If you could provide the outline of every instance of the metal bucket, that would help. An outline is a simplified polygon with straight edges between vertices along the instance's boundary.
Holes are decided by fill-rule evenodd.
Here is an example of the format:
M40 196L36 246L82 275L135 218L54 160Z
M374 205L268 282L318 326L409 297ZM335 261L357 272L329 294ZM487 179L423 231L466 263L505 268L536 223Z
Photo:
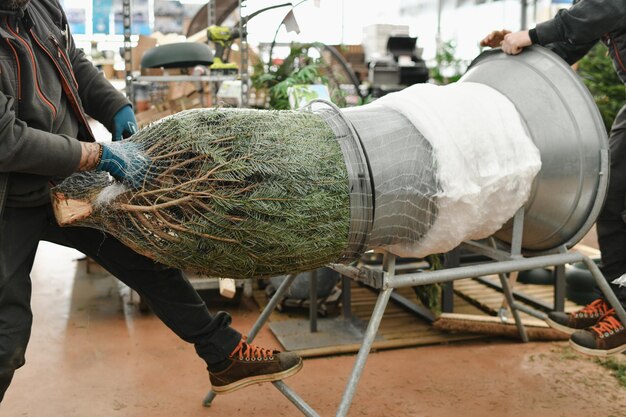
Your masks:
M575 72L558 56L545 48L531 47L516 56L509 56L497 50L484 53L477 58L459 82L472 82L484 84L495 89L507 97L516 107L541 155L542 167L534 182L531 195L525 206L524 229L522 247L527 252L551 250L562 245L571 246L578 242L589 230L595 221L605 197L608 178L608 144L606 132L599 112L591 95ZM512 231L512 219L494 236L510 244Z

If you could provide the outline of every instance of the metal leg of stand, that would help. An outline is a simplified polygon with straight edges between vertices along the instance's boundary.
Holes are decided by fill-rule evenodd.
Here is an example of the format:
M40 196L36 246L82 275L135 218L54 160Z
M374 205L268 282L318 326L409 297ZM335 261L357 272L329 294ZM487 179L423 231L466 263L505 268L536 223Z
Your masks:
M285 383L280 381L273 382L274 386L298 408L305 416L310 417L319 417L319 414L303 400L289 387Z
M336 417L345 417L348 412L360 378L374 340L383 315L390 298L393 288L388 288L381 291L379 295L373 312L367 327L364 339L360 349L341 401Z
M350 320L352 315L351 308L351 282L350 278L342 275L341 277L341 281L342 295L341 293L342 301L342 312L344 320Z
M212 403L217 394L212 390L210 390L206 395L204 399L203 400L203 406L206 407L210 407Z
M451 313L454 309L454 285L453 281L442 284L442 312ZM449 268L458 267L460 264L460 252L459 248L456 248L444 255L444 268Z
M554 274L555 280L554 289L555 287L554 298L554 311L563 312L565 307L566 286L565 267L564 265L555 266Z
M309 307L309 311L310 333L317 333L318 300L317 294L318 292L317 287L318 279L317 281L318 271L313 269L310 274L310 279L309 300L310 304Z
M514 318L518 331L523 342L527 343L529 340L526 330L523 325L515 302L509 284L506 274L498 274L500 279L503 291L510 309Z
M442 286L442 312L448 313L452 313L454 310L454 284L451 280L451 282L441 284Z
M269 317L276 307L286 292L292 284L296 277L296 274L290 274L281 284L266 306L257 320L251 329L248 334L248 343L252 342L260 330L265 324Z
M598 286L607 299L611 306L615 308L616 313L622 324L626 325L626 312L614 292L596 264L588 257L583 255L583 261L595 279Z
M290 274L281 284L266 306L248 334L248 343L252 343L252 342L260 330L266 322L280 300L296 278L296 274ZM207 394L203 400L203 405L206 407L210 407L213 400L217 394L212 390L207 393Z

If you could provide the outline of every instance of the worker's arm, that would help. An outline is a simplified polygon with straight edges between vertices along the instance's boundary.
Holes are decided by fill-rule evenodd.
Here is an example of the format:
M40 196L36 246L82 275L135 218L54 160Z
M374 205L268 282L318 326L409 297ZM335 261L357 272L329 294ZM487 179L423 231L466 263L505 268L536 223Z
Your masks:
M514 55L520 53L526 47L538 42L532 39L528 31L523 31L512 33L506 30L492 32L479 42L481 46L497 47L500 46L505 53ZM599 40L594 41L578 45L571 44L567 42L555 42L545 45L546 48L550 49L571 65L581 59Z
M79 171L87 171L96 169L100 164L102 160L102 145L98 143L90 142L81 142L81 155L79 164L76 170Z
M128 178L132 181L137 181L145 176L146 168L148 161L132 144L124 145L118 145L116 149L97 143L91 143L81 142L66 135L53 134L45 131L28 127L24 121L17 119L13 110L13 101L0 92L0 173L12 172L33 174L54 177L65 177L77 171L99 170L106 171L119 178Z
M512 33L506 30L492 32L479 42L481 46L497 47L500 46L505 53L514 55L520 53L526 47L538 43L528 31L523 31ZM590 42L582 44L571 44L567 42L554 42L543 46L554 52L571 65L581 59L599 40L595 40Z
M504 52L510 54L519 54L525 47L535 44L545 46L552 50L569 63L572 64L584 56L598 41L604 34L626 25L626 0L585 0L576 2L571 8L560 10L554 18L539 24L534 29L511 33L506 30L494 31L487 35L481 42L481 46L501 47Z
M598 41L597 40L585 44L579 45L573 45L569 43L565 42L557 42L546 45L546 47L554 52L567 62L570 66L577 62L581 59L596 45Z
M561 9L554 18L539 24L529 34L539 45L546 45L556 42L566 42L573 45L582 45L597 41L605 34L621 28L626 27L626 0L584 0L578 2L568 9Z
M16 118L13 108L13 100L0 92L0 172L11 172L26 173L50 176L66 176L76 171L81 159L82 149L79 141L66 135L59 135L28 127L26 123Z
M65 29L67 30L66 39L66 49L77 82L80 99L87 114L100 122L112 132L114 131L114 116L124 107L131 104L120 92L116 90L97 68L88 60L82 50L76 48L75 44L68 25ZM61 6L58 5L59 9L63 14L63 21L67 23L67 19Z

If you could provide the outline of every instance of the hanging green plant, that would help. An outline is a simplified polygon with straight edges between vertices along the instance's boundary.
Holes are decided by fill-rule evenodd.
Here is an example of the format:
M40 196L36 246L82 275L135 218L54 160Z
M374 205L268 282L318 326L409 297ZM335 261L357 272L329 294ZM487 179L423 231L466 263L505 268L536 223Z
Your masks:
M260 92L266 92L269 97L269 109L290 109L288 89L293 86L300 85L322 84L327 86L331 102L342 108L346 105L346 92L341 88L341 84L350 84L352 80L342 71L337 69L332 57L328 55L327 48L324 44L315 42L308 44L292 44L290 54L279 64L258 62L255 66L251 78L253 88Z
M442 308L441 302L442 298L442 289L441 284L435 283L436 284L431 284L413 287L415 293L423 305L430 310L437 316L441 314ZM440 254L435 254L427 256L426 260L430 266L430 270L438 270L443 268Z
M440 85L443 85L455 82L459 80L465 71L467 64L465 61L456 57L456 43L451 40L442 42L435 56L435 66L430 69L430 78Z

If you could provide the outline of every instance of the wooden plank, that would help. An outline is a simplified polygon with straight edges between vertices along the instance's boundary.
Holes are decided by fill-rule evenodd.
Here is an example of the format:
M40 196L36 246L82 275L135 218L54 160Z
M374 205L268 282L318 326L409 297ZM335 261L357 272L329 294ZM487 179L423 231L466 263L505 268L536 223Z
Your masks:
M578 243L580 244L575 245L573 249L593 259L595 258L599 258L600 256L600 252L598 249L582 244Z
M409 347L438 344L459 341L474 340L484 338L484 336L473 334L450 334L442 333L435 336L417 337L408 338L377 341L373 342L372 351L380 350ZM296 352L301 356L305 358L343 354L359 352L360 344L350 344L344 345L303 350Z
M488 316L477 316L464 314L454 313L445 313L441 315L441 318L461 320L470 320L478 322L490 323L494 323L498 324L502 323L498 317ZM549 328L548 324L544 321L533 317L522 319L522 323L526 326L530 326L544 328Z

